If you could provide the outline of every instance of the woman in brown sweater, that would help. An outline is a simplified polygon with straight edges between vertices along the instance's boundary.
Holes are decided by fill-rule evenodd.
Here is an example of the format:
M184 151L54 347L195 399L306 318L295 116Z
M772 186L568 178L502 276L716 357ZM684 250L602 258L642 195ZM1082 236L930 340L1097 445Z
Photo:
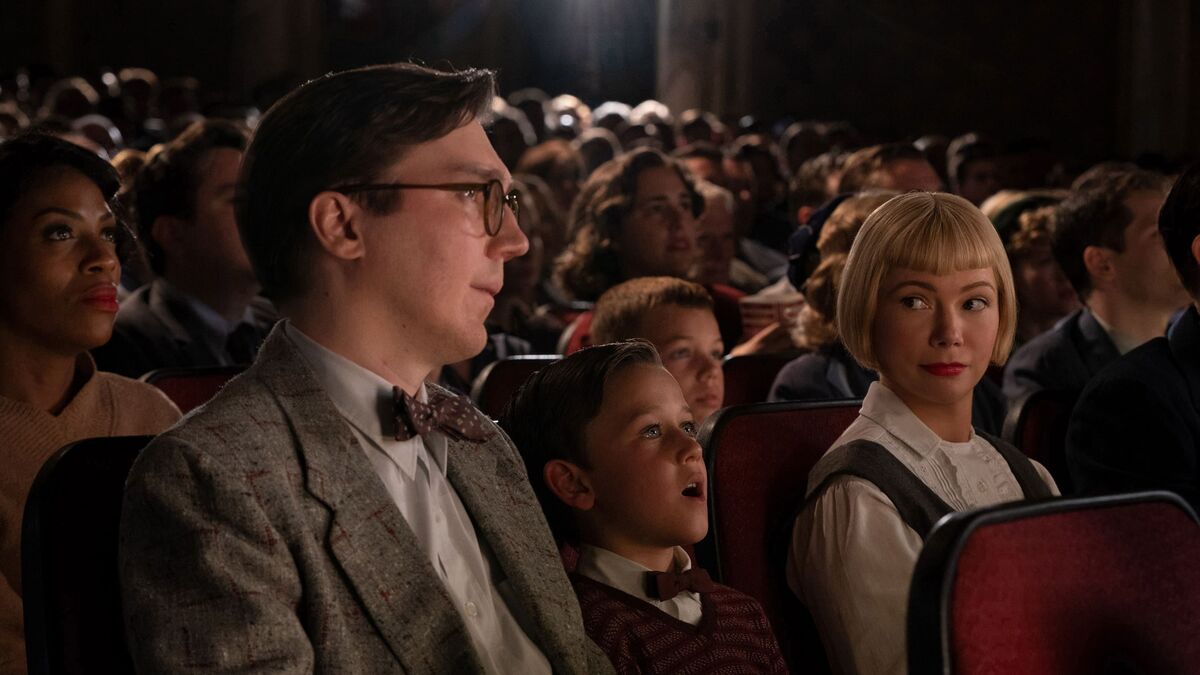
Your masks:
M179 410L154 387L107 373L98 373L88 351L107 342L111 334L117 306L117 284L121 275L116 249L123 230L109 205L118 189L118 176L109 164L90 152L53 137L34 134L0 143L0 303L0 437L5 441L0 447L0 674L26 671L21 593L20 534L22 515L29 489L42 464L62 445L88 437L161 433L179 417Z

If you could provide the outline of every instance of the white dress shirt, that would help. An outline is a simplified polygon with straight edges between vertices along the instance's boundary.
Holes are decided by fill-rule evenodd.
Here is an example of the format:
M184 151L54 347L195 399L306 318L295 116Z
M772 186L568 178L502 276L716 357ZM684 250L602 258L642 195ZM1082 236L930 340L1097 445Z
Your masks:
M671 599L662 601L647 595L646 574L653 571L645 566L605 549L585 544L581 545L575 573L614 588L656 607L674 618L694 626L698 625L702 617L702 607L699 593L690 591L681 592ZM673 548L675 571L682 572L691 569L691 558L683 548L677 546Z
M394 441L394 430L388 428L392 419L393 386L384 379L315 342L288 322L284 329L355 434L377 474L419 542L459 610L481 661L489 673L551 673L550 664L537 646L532 642L511 609L515 607L506 581L493 581L500 569L478 539L472 520L445 474L449 461L447 436L436 432L402 441ZM422 402L429 400L424 384L415 397Z
M860 478L844 476L835 478L820 497L797 517L787 566L788 584L810 611L820 630L834 673L877 675L907 672L905 627L909 585L923 539L905 525L891 501L873 484ZM958 443L945 442L915 416L894 393L878 382L871 384L857 418L830 449L858 440L874 441L888 450L953 509L962 510L1022 499L1024 494L1003 457L986 440L972 432L969 441ZM1035 470L1055 495L1059 492L1050 474L1035 461ZM809 490L825 477L815 472L809 478Z

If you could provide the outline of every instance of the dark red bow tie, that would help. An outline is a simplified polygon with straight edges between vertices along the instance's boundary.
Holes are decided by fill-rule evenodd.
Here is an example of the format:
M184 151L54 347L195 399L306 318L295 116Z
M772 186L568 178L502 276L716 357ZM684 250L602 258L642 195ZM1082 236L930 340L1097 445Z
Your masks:
M648 595L661 601L670 600L683 591L701 592L709 592L714 590L714 584L706 571L700 568L694 567L688 570L680 572L647 572Z
M402 441L437 430L453 438L479 443L490 439L493 433L490 421L476 409L467 397L437 394L431 395L427 404L410 396L398 387L393 387L395 440Z

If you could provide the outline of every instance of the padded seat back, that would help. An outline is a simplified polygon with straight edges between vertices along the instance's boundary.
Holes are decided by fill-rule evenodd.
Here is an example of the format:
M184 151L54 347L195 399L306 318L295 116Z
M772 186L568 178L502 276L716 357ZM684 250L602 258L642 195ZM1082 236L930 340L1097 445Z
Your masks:
M1050 500L949 514L932 530L916 566L908 603L909 673L1080 675L1102 673L1184 674L1200 672L1200 529L1195 514L1177 494L1150 492L1092 498Z
M763 605L789 662L796 672L813 672L813 661L824 667L824 655L810 625L799 624L793 596L785 580L786 544L790 539L792 514L803 498L810 469L857 416L861 401L763 403L722 409L707 421L699 434L709 470L710 536L696 548L698 557L718 581L749 594Z
M793 352L783 354L755 354L727 357L722 363L725 385L724 406L730 406L766 402L775 378L784 365L796 358L797 354Z
M1019 449L1027 456L1045 466L1054 478L1062 494L1069 495L1073 493L1073 487L1066 464L1065 445L1071 414L1081 392L1074 391L1039 390L1026 395L1012 405L1004 423L1002 437Z
M526 380L534 373L546 365L562 358L557 355L520 355L501 359L487 365L476 378L471 388L471 397L481 411L492 419L498 418L508 402Z
M231 379L246 369L245 365L189 368L167 368L157 369L143 375L140 379L158 388L166 394L178 407L185 414L208 401Z
M148 436L87 439L66 446L44 464L33 484L25 507L22 535L22 586L28 663L30 675L71 673L121 673L134 672L126 647L121 607L117 557L120 518L125 480L135 459L152 438Z

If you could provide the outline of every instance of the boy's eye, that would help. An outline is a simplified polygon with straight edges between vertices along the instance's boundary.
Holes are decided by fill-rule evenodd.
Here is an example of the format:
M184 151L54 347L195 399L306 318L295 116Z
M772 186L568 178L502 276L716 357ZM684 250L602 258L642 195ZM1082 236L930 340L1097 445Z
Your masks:
M928 303L926 303L924 299L918 296L906 296L900 300L902 305L910 309L928 309L929 307Z
M668 358L675 360L685 360L691 358L692 352L690 348L679 348L672 351L668 354Z
M697 434L698 431L697 426L694 421L689 420L683 423L681 427L685 433L694 438Z
M640 433L640 435L645 438L657 438L661 436L661 427L657 424L646 426Z
M968 300L964 303L963 308L970 311L980 311L988 307L989 304L987 300L983 298L973 298Z
M106 242L115 243L118 241L119 233L118 228L114 227L106 228L102 231L101 236Z
M714 349L710 354L711 358L719 362L723 360L723 353L724 355L723 349Z

